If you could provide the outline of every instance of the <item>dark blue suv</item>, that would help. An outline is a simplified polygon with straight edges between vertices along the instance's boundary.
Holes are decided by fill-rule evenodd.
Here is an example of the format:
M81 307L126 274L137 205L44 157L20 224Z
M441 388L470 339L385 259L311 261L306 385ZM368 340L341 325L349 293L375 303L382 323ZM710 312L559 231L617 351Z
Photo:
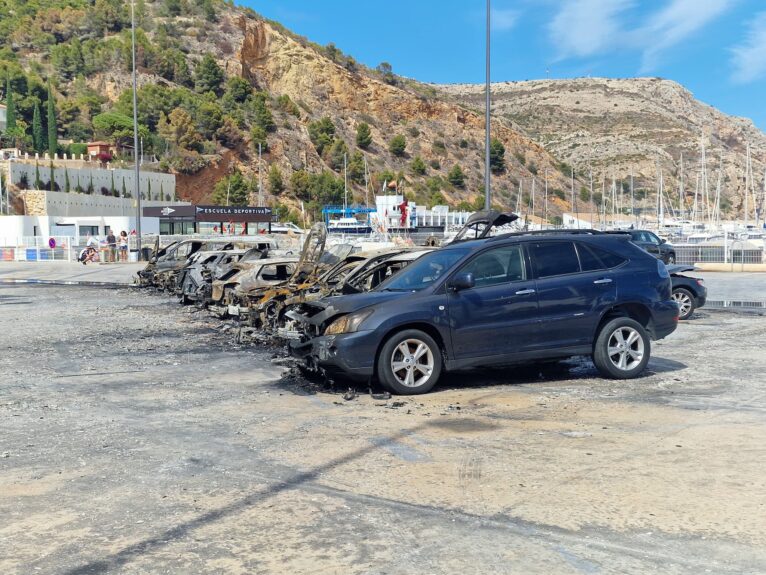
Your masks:
M290 315L303 324L304 337L290 343L292 354L303 358L311 366L359 380L377 378L383 386L398 394L419 394L431 390L444 370L565 358L580 355L590 355L603 376L633 379L645 369L650 355L650 340L663 338L676 330L680 308L671 298L671 282L665 264L631 243L629 236L587 231L554 233L519 233L454 244L425 255L368 293L330 297L306 305Z

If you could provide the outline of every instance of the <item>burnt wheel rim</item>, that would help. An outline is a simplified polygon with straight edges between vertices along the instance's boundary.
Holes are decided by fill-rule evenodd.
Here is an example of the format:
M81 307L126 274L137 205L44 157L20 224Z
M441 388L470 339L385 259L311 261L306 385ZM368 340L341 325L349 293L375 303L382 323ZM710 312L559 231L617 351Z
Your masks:
M408 388L417 388L428 382L433 372L434 366L434 356L429 346L421 340L414 338L410 338L399 343L394 349L391 355L390 366L393 376L398 383Z
M688 294L679 291L672 294L672 299L678 304L680 316L684 317L690 313L692 306L692 302L690 297Z
M644 357L644 341L640 334L636 329L627 326L623 326L614 330L608 339L607 348L607 353L610 361L615 367L621 371L630 371L640 365Z

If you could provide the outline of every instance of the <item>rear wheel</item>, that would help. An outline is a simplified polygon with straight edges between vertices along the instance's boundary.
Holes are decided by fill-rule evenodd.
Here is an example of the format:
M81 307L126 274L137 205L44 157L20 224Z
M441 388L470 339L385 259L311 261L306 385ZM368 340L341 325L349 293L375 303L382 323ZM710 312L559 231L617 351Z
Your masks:
M378 357L378 364L377 373L381 384L393 393L401 395L413 395L426 393L431 390L439 379L442 368L442 355L439 347L429 335L419 330L405 330L391 336L384 344Z
M667 264L675 264L676 258L674 253L670 253L667 257Z
M693 314L695 307L693 294L687 289L679 287L674 289L671 298L679 305L679 319L684 320L688 319Z
M636 377L645 369L650 357L650 339L644 327L636 321L627 317L618 317L606 323L601 330L594 345L593 360L600 373L606 377L621 379L628 379Z

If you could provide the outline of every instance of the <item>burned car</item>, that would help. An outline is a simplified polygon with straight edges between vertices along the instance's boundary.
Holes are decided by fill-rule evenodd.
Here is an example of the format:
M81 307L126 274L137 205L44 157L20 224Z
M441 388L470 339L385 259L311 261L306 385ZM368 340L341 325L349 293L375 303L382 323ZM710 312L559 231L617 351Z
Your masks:
M517 214L510 212L500 212L496 210L482 210L475 213L468 217L463 227L459 230L457 234L447 245L465 241L480 239L486 238L519 219Z
M299 317L300 313L304 311L303 304L333 295L360 293L370 291L414 261L433 250L425 249L385 248L368 252L360 252L353 254L324 274L316 284L284 301L284 310L280 317L273 322L271 328L279 336L286 339L300 338L300 332L296 330L295 317Z
M195 238L172 243L167 246L159 248L159 236L156 241L154 253L143 270L138 272L138 283L142 286L153 286L161 290L175 290L178 273L186 266L190 257L201 250L216 250L225 251L237 248L256 247L262 251L267 251L277 246L275 241L269 238L258 238L255 244L241 238Z
M212 290L212 279L224 268L229 269L230 265L238 262L247 252L243 250L221 250L219 251L200 251L193 255L188 264L180 272L177 279L177 294L183 304L205 301ZM268 254L259 250L251 250L262 256Z
M248 305L240 306L243 295L254 291L283 284L293 275L298 265L298 258L288 256L254 260L247 262L241 262L212 283L211 293L208 308L212 313L221 317L233 316L240 317L246 317L249 311Z

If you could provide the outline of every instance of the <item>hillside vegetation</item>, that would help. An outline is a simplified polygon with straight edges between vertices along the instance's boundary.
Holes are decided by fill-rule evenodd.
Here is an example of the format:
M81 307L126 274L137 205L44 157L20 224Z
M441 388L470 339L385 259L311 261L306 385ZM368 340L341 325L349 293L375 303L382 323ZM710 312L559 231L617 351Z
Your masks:
M178 173L180 197L197 201L223 201L226 189L234 203L252 203L260 178L267 201L296 217L300 201L316 216L322 204L342 202L345 157L352 198L360 202L394 180L409 198L423 204L448 203L465 210L481 204L483 169L483 116L437 97L435 89L397 77L387 63L369 70L331 45L318 46L253 13L220 0L140 0L136 1L139 120L144 152L158 157L156 169ZM122 146L128 156L132 147L131 53L129 4L118 0L5 0L0 5L0 75L8 80L0 86L4 102L10 95L17 120L2 138L28 151L83 152L82 142L101 138ZM494 132L492 160L494 195L500 207L516 206L519 181L549 173L550 185L563 199L569 168L556 160L543 147L499 122ZM566 207L562 199L551 203L552 214ZM263 158L260 168L256 158L259 143ZM527 190L521 202L532 202Z

